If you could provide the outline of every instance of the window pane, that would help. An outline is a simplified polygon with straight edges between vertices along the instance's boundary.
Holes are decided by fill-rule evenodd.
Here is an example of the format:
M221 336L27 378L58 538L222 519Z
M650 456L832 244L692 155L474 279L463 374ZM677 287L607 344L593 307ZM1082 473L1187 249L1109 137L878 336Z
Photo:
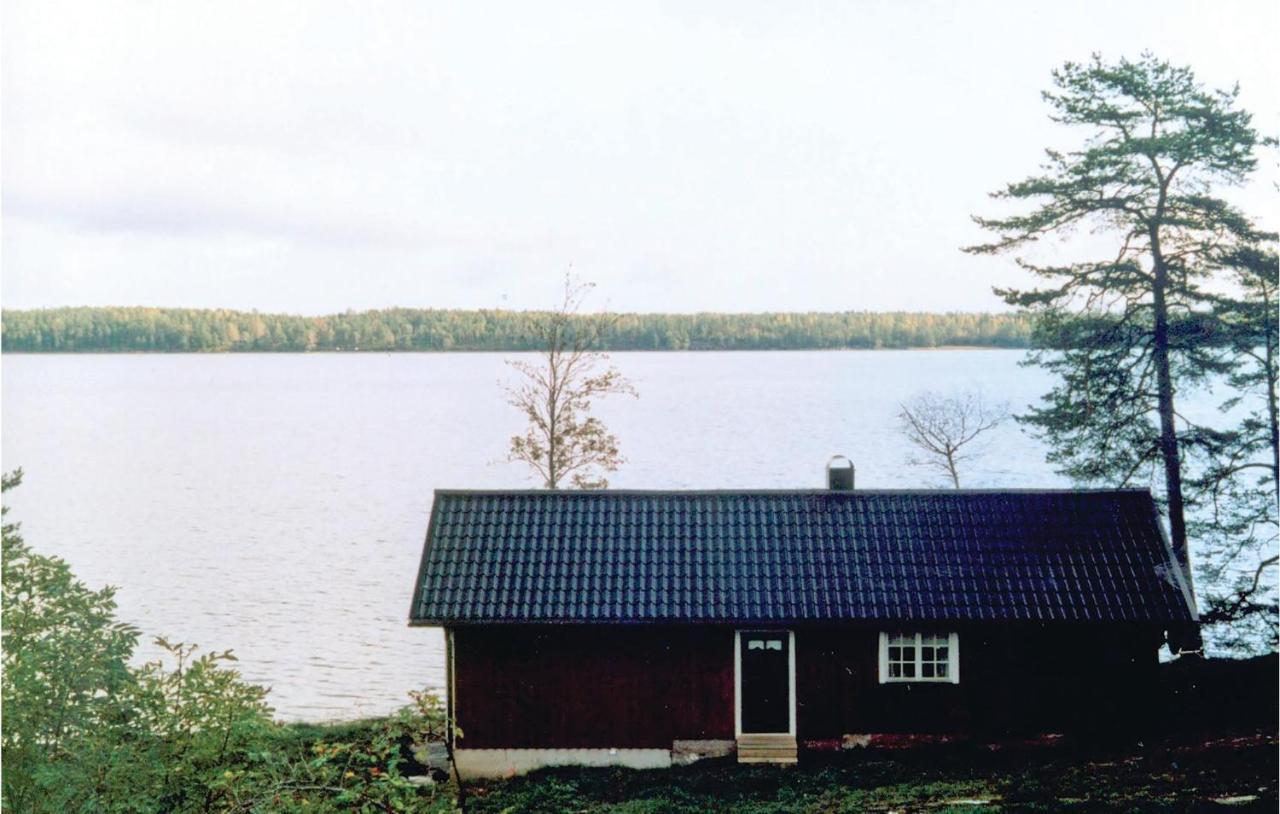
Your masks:
M950 662L952 655L951 645L952 634L933 632L897 632L885 632L882 668L885 679L904 681L949 681L952 673Z
M780 651L782 648L782 642L778 640L772 640L767 643L767 649L772 650Z
M748 650L760 650L764 649L764 644L763 640L750 640L748 644Z

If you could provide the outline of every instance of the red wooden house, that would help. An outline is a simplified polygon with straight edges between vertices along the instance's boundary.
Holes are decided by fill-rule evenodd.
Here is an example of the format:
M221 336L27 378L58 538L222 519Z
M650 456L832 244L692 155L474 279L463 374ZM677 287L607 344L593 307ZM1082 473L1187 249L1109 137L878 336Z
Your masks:
M504 774L557 763L663 766L704 755L736 754L739 761L791 762L806 749L846 748L894 735L996 736L1058 732L1130 722L1155 681L1158 651L1167 631L1196 622L1194 607L1148 491L890 491L839 489L799 491L436 491L409 623L446 629L449 714L463 734L454 744L463 775Z

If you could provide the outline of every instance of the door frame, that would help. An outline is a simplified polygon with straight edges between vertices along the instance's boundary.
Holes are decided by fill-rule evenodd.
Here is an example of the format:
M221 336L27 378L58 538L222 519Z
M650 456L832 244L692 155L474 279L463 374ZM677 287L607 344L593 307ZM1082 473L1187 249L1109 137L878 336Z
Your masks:
M772 630L757 628L735 629L733 641L734 683L734 717L735 739L740 739L744 734L742 728L742 695L741 634L746 633L775 633L784 632L788 634L788 691L789 725L787 736L796 737L796 639L794 630ZM763 733L745 733L749 734L765 734Z

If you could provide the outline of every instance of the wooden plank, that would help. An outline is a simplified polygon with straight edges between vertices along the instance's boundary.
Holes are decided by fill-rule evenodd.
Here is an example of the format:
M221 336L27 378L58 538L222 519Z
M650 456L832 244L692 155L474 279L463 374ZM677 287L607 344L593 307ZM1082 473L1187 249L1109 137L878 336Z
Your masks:
M674 740L733 740L732 629L714 627L673 627L563 626L513 626L454 629L455 680L464 703L459 705L458 723L465 735L458 743L463 748L669 748Z

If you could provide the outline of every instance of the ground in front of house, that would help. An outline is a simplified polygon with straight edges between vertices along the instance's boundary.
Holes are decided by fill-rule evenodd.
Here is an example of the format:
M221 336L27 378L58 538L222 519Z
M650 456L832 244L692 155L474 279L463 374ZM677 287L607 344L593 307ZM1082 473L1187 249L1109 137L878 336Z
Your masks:
M729 814L825 814L829 812L1124 812L1277 811L1280 806L1277 790L1278 756L1276 733L1181 740L1126 748L1072 747L991 750L976 746L921 748L906 752L860 751L807 758L799 767L741 766L729 761L708 761L681 768L645 771L618 769L549 769L505 780L468 782L467 814L579 812L626 814L701 814L708 811Z

